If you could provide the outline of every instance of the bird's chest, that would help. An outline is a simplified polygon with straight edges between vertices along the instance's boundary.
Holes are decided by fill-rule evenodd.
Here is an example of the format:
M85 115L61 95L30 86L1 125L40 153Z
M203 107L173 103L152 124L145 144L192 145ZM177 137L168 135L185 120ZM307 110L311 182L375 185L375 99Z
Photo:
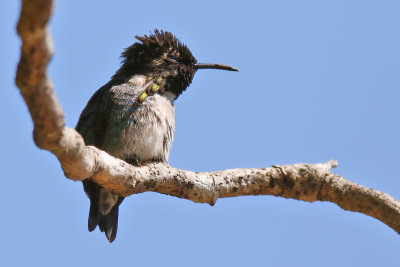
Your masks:
M173 96L167 94L162 96L157 94L147 97L145 101L138 106L131 106L141 90L135 87L133 90L121 90L121 87L114 95L112 112L111 110L109 125L105 140L107 141L106 150L114 156L127 160L136 160L140 162L153 161L162 161L167 162L175 128L174 115Z

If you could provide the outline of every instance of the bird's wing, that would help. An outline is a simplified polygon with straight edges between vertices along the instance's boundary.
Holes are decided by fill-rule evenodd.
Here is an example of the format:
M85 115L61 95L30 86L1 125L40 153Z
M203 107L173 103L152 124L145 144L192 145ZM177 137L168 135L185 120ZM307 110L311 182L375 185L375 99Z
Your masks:
M108 125L109 118L112 107L112 94L110 90L113 84L109 83L99 89L92 97L81 114L76 129L83 137L86 145L93 145L101 149L103 148L105 135ZM112 242L116 237L118 222L118 208L124 198L120 196L117 197L112 209L108 214L104 215L99 211L104 209L101 205L100 198L100 194L102 191L107 191L89 179L83 181L84 190L91 201L88 222L88 227L89 231L92 231L99 225L100 230L105 233L109 241ZM112 196L115 194L109 191L107 195Z
M93 145L101 149L103 146L104 137L106 130L111 108L112 108L111 93L109 89L112 85L107 84L102 87L93 95L84 109L81 114L77 125L76 130L81 134L85 141L85 145Z

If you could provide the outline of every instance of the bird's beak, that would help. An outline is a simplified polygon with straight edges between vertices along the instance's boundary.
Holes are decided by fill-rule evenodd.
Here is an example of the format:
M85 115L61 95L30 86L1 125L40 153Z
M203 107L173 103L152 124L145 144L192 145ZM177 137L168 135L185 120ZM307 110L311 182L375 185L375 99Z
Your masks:
M239 69L230 66L218 64L217 64L197 63L198 64L194 64L196 70L199 69L218 69L232 71L239 71Z

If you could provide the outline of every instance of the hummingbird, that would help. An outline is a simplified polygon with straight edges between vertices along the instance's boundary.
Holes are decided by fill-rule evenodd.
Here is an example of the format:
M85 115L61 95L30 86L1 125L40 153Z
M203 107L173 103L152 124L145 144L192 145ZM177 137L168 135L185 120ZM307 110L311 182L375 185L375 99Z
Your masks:
M156 30L152 34L141 36L134 36L138 41L124 50L121 56L122 60L120 67L107 83L95 92L80 115L76 129L83 137L86 145L92 145L135 166L139 166L154 162L168 163L169 154L173 139L175 127L174 112L174 102L190 84L197 70L202 69L218 69L232 71L239 71L236 68L219 64L210 64L198 63L187 46L175 37L171 32ZM119 206L125 198L88 179L83 181L84 190L90 200L90 206L88 222L88 229L91 233L98 225L101 232L104 232L109 242L114 242L117 232Z

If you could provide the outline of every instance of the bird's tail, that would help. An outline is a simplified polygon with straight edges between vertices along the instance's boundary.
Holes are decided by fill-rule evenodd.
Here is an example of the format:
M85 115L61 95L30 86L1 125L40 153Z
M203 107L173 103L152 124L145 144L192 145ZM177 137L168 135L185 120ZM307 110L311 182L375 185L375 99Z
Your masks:
M97 184L88 179L83 181L84 189L91 201L88 222L88 229L91 233L98 225L101 232L105 232L105 234L110 243L114 241L116 237L118 226L118 217L119 205L123 202L124 197L119 196L112 192L103 188Z

